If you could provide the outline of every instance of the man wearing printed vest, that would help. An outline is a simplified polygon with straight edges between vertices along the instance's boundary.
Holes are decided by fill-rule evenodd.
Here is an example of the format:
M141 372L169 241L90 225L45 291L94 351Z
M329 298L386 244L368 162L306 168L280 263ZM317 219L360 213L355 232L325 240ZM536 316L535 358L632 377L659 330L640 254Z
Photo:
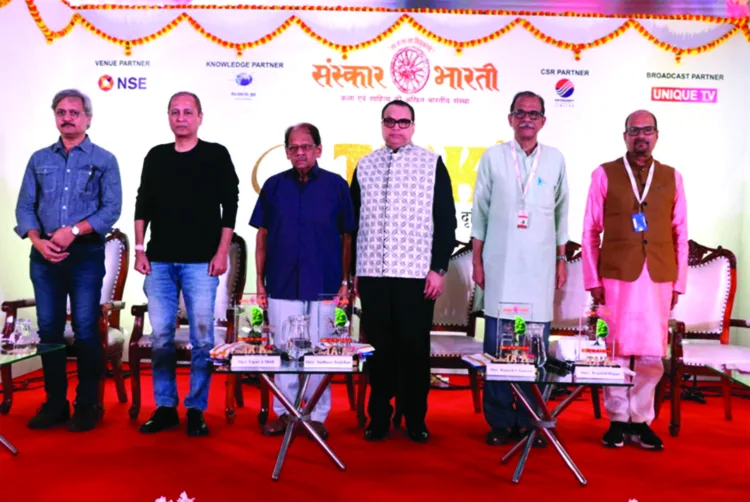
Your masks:
M669 316L680 295L685 293L688 255L686 204L682 178L676 170L653 159L652 152L659 138L656 117L648 111L636 111L627 118L623 135L627 148L626 156L600 166L593 172L585 214L583 240L584 283L596 302L603 306L601 317L608 321L615 362L636 372L632 387L604 387L604 401L611 423L603 438L603 444L608 447L622 447L626 438L645 449L663 450L663 443L649 426L654 417L654 399L655 389L664 372L662 360L666 352ZM600 246L600 235L603 231L604 236Z
M444 277L455 242L456 218L450 177L441 157L412 143L415 126L414 110L408 103L398 100L386 104L381 113L384 146L361 159L353 175L351 190L358 230L356 234L355 259L356 273L354 286L361 299L363 333L376 352L368 360L371 391L368 409L370 420L365 432L365 439L371 441L384 439L388 434L394 409L391 403L398 389L410 440L423 443L429 440L429 433L425 421L430 380L430 337L435 301L444 291Z

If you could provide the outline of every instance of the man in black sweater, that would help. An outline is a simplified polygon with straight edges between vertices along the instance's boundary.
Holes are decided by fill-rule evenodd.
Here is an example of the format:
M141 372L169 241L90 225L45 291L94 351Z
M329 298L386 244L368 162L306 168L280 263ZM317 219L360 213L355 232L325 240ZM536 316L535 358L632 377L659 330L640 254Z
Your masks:
M209 433L203 417L207 404L211 370L209 352L214 346L214 309L219 278L228 268L229 253L238 205L239 182L229 153L224 146L199 140L197 134L203 117L200 100L193 93L179 92L171 98L168 106L169 124L175 136L175 142L154 147L145 158L136 203L135 215L136 257L135 269L146 276L144 290L148 298L148 310L152 329L152 355L154 392L157 409L150 419L139 428L142 433L153 433L179 425L177 410L178 398L175 375L176 363L175 332L181 291L189 323L192 359L191 366L190 389L184 403L187 410L187 433L191 436L204 436ZM146 252L143 247L145 231L150 222L151 236Z

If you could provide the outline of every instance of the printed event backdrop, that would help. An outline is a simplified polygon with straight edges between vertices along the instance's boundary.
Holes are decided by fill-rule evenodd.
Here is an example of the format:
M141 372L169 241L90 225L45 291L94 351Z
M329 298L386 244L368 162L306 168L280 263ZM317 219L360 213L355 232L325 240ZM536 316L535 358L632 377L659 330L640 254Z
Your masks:
M134 202L144 155L152 146L172 140L165 113L169 96L180 89L196 92L203 100L204 120L199 136L228 146L241 181L237 232L247 240L250 253L247 292L254 290L254 232L247 224L260 187L268 177L289 167L282 146L285 127L304 120L319 125L324 143L320 166L350 178L358 158L381 145L379 113L386 100L401 97L416 108L416 141L442 155L452 176L461 240L469 240L473 186L478 159L488 146L512 139L507 119L511 98L518 90L533 90L545 98L548 119L540 140L561 149L566 158L570 189L570 236L580 243L584 208L591 172L601 163L623 155L622 131L627 113L645 107L657 115L661 134L655 157L682 171L689 201L689 237L709 246L723 245L738 254L740 286L735 315L750 317L749 299L750 239L741 237L750 208L747 168L750 158L749 106L750 50L747 20L555 17L512 14L479 15L413 12L343 12L278 9L257 10L181 8L160 10L74 9L59 0L0 2L0 57L4 119L0 123L0 300L32 296L28 267L29 243L14 236L14 206L26 163L32 152L58 138L49 104L56 90L76 87L92 96L94 112L90 138L118 156L123 181L124 205L118 226L132 238ZM131 269L124 294L128 306L143 300L142 277Z

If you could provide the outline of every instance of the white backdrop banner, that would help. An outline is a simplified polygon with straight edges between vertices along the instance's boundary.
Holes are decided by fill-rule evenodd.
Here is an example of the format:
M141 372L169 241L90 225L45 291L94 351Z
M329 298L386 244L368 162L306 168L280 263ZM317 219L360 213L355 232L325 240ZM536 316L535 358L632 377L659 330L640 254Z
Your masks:
M25 2L15 1L0 9L0 37L4 120L0 122L0 231L4 237L0 263L0 301L32 295L28 272L29 243L14 236L14 205L30 153L58 139L50 106L55 91L73 87L88 93L93 100L92 140L117 155L121 169L124 199L122 216L117 226L132 237L134 204L143 158L151 146L172 141L166 114L168 98L178 90L197 92L204 105L203 139L222 143L229 149L241 181L237 232L247 240L251 258L255 232L247 224L260 187L268 177L290 167L282 148L284 128L305 120L319 126L324 146L320 165L349 179L358 159L382 144L379 121L382 105L398 97L411 103L417 112L415 142L442 155L451 175L459 225L458 240L469 240L472 196L478 160L488 146L512 139L507 117L514 93L529 89L544 96L548 120L539 139L560 149L566 158L570 186L570 238L580 243L584 207L591 173L599 164L624 154L622 134L627 114L643 107L655 113L661 133L655 157L682 171L688 197L690 238L709 246L724 245L743 259L750 251L742 248L741 227L747 199L748 120L750 44L735 25L684 21L642 20L641 24L680 47L693 47L732 33L723 44L704 54L684 56L678 65L674 53L661 49L631 25L615 38L584 51L578 61L571 52L539 40L532 30L520 26L460 51L407 21L390 30L400 13L304 12L306 26L341 44L361 43L387 31L381 40L342 56L342 52L316 39L295 23L267 43L238 51L207 40L205 33L224 33L233 43L261 37L289 20L290 12L188 11L202 28L185 20L159 39L131 46L131 52L78 24L63 36L51 37L49 33L66 28L74 12L67 6L46 7L30 12ZM90 23L106 25L108 34L130 40L149 35L182 14L179 10L163 11L79 11ZM424 26L452 40L469 41L497 31L516 17L413 15ZM527 18L538 30L578 45L602 37L623 25L624 19ZM127 281L125 300L130 305L144 300L141 276L131 270ZM249 258L248 291L254 287L254 262Z

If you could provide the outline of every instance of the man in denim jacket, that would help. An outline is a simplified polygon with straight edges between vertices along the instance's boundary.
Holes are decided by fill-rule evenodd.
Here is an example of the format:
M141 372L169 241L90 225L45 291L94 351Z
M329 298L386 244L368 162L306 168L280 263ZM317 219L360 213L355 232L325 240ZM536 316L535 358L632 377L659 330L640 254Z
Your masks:
M30 272L36 303L39 337L42 343L64 343L68 297L78 359L78 384L74 415L71 420L67 392L66 351L58 351L42 356L46 401L27 425L32 429L45 429L68 422L68 430L75 432L87 431L95 427L101 416L98 389L103 370L103 356L98 331L101 289L105 273L104 240L121 214L122 192L118 164L114 155L91 142L86 132L92 120L92 106L89 97L76 90L64 90L55 95L52 106L60 136L57 142L34 153L26 168L16 207L16 234L31 241Z

